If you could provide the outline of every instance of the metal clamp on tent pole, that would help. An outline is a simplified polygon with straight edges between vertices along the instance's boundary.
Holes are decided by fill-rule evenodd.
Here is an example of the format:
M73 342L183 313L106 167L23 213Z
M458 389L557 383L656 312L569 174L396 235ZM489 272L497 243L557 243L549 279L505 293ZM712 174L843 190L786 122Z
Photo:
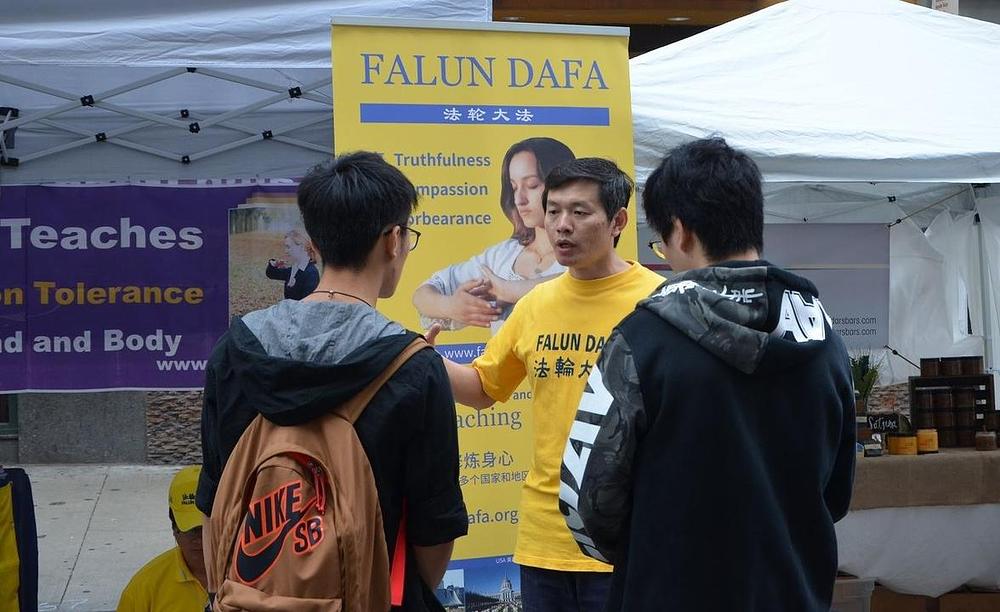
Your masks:
M90 107L94 106L95 102L93 95L88 94L80 97L80 102L81 106L90 106Z
M290 98L298 98L302 96L302 92L301 87L296 86L288 89L288 93Z
M19 109L12 107L0 107L0 132L2 132L2 146L6 149L14 148L15 144L15 135L17 127L6 129L2 127L6 122L19 117Z
M19 161L15 158L10 158L7 150L15 147L15 134L18 127L4 129L4 125L10 120L18 118L20 109L11 107L0 107L0 139L0 164L5 166L9 165L16 166ZM8 164L8 160L13 160L12 164Z

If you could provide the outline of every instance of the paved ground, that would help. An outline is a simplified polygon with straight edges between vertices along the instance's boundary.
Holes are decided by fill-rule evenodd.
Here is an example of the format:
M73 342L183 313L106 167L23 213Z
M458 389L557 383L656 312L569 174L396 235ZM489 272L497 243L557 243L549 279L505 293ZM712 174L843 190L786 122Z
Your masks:
M168 516L167 491L171 477L180 468L164 466L53 465L35 466L24 466L31 480L34 496L39 542L39 610L111 611L115 609L121 591L135 571L155 556L173 545Z

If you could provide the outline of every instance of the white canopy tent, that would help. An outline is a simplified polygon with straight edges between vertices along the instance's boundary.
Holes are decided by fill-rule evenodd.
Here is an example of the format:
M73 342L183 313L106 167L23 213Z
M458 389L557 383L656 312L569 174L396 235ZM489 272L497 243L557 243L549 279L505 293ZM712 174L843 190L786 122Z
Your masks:
M0 23L0 106L20 109L17 117L0 114L6 128L17 128L12 149L1 149L0 183L226 177L294 177L331 151L332 115L330 21L339 16L367 16L482 21L491 20L490 0L302 0L281 4L259 0L175 0L159 3L112 0L84 4L62 0L11 0Z
M890 346L912 359L939 355L982 354L986 337L988 358L997 354L997 302L992 287L1000 287L1000 260L994 196L1000 195L989 183L1000 183L1000 83L993 77L1000 69L1000 26L919 7L896 0L790 0L633 59L630 63L638 177L641 183L670 147L702 136L719 135L757 160L767 182L766 222L900 222L891 229ZM897 382L917 373L911 365L893 357L888 377ZM971 317L972 335L968 334L966 306ZM977 210L983 223L974 223Z

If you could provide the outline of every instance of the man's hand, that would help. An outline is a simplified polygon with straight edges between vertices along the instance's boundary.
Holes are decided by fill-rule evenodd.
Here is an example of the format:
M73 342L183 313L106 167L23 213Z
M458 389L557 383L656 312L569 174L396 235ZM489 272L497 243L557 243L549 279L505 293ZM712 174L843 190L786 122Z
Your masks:
M453 320L468 325L483 327L489 327L492 322L497 320L501 310L491 305L483 296L490 294L482 279L474 279L460 285L452 296L448 296L446 309L448 317Z
M436 340L438 335L442 330L442 325L439 323L434 323L427 331L424 337L427 342L432 346L436 346Z

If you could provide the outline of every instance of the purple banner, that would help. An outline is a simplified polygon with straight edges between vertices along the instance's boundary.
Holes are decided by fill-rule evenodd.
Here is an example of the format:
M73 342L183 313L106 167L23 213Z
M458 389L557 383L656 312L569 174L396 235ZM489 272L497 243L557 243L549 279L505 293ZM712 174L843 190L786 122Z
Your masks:
M154 187L138 186L74 187L4 186L0 192L0 392L36 390L159 389L195 388L203 386L205 359L228 323L227 282L228 210L242 204L259 187Z

